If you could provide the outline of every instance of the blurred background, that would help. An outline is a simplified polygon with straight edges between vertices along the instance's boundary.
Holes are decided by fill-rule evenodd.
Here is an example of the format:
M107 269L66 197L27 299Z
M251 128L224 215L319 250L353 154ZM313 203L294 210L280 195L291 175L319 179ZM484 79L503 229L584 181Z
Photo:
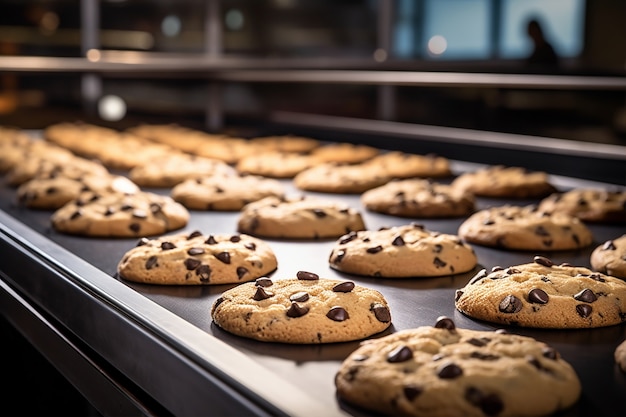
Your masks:
M53 122L79 119L121 127L143 122L172 122L205 127L211 70L217 67L223 70L260 69L286 70L317 69L377 70L599 77L623 80L626 75L626 2L622 0L226 0L3 0L0 6L0 124L39 129ZM220 82L218 97L227 125L263 118L268 112L283 111L375 119L384 118L402 122L523 134L626 145L626 92L624 88L507 88L464 85L406 85L394 87L388 111L380 109L381 86L368 84L240 82ZM26 71L14 57L46 57L63 58ZM107 71L106 63L145 64L140 71ZM82 62L103 67L90 82ZM543 40L530 36L529 23L532 19L539 24ZM109 115L95 105L108 103ZM92 103L84 103L92 85Z

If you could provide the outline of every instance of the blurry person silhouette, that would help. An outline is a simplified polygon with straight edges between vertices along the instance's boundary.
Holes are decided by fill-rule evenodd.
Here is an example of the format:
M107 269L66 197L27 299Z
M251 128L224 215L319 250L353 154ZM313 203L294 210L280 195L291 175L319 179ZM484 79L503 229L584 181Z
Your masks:
M537 18L531 18L527 24L527 33L533 43L533 48L532 52L526 61L528 65L532 70L542 71L557 71L559 67L559 58L550 42L546 39L542 26Z

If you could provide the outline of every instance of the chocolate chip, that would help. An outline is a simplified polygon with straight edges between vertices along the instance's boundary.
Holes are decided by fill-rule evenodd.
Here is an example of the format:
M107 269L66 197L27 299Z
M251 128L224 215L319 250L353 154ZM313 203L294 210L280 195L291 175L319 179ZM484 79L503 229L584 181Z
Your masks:
M340 250L336 252L338 253L337 254L333 261L333 263L337 263L336 264L340 263L345 256L346 252L344 250Z
M307 306L302 307L297 304L296 302L292 302L290 307L285 314L289 317L294 318L300 317L308 313L309 309Z
M397 363L404 362L409 360L413 357L413 353L409 347L402 345L394 349L387 354L387 362L392 363Z
M391 316L390 311L388 307L380 304L373 304L370 308L370 309L374 314L377 320L383 323L387 323L391 321Z
M590 305L586 304L580 304L576 306L576 310L579 315L583 318L585 318L589 317L592 313L592 308Z
M596 281L600 282L604 282L606 281L600 274L594 273L592 275L591 273L588 277Z
M129 229L135 233L139 233L139 232L141 229L141 225L137 223L133 223L129 225Z
M70 217L70 220L74 220L82 216L82 212L79 208L79 210L74 211Z
M547 267L551 267L554 265L552 261L548 258L543 256L535 256L533 260L534 260L534 262L540 265Z
M290 301L295 302L304 302L308 300L309 300L309 294L306 292L302 291L293 294L289 297Z
M256 244L252 242L247 242L249 243L245 243L244 246L245 247L250 250L253 251L256 249Z
M461 289L457 289L455 292L455 302L459 300L460 298L464 293Z
M132 205L128 204L123 204L120 206L120 210L125 211L129 211L133 209L134 207Z
M381 245L378 245L378 246L367 248L366 251L367 253L374 254L382 251L383 249Z
M484 278L488 275L486 269L481 269L471 280L470 278L469 285L474 284L478 281Z
M147 270L149 270L156 266L158 266L157 258L156 256L152 256L148 258L145 264L146 271Z
M468 387L465 393L465 399L473 405L480 408L485 415L490 416L496 416L500 414L504 408L504 404L500 397L496 394L485 394L479 389L472 387Z
M150 211L154 214L156 214L162 211L162 208L160 204L158 203L151 203L150 206Z
M340 322L349 319L349 315L347 311L342 307L338 306L334 306L327 312L326 316L331 320Z
M592 290L588 289L583 289L583 290L573 296L577 301L587 302L588 303L592 303L597 300L597 296L596 295Z
M191 247L187 252L189 255L193 256L200 255L205 253L205 251L203 248L195 247Z
M209 282L211 273L211 268L207 265L202 265L197 268L195 272L202 282Z
M299 280L319 280L319 276L317 274L305 271L298 271L296 275Z
M602 250L606 251L607 250L616 250L616 247L613 241L611 240L609 240L604 243L602 247Z
M497 360L501 357L500 356L492 354L486 354L481 352L475 351L470 354L470 357L476 359L487 361L493 361Z
M115 209L111 207L107 207L107 208L104 213L104 216L107 217L113 215L115 213Z
M559 354L557 350L549 346L545 346L542 350L542 355L547 358L549 359L556 360L559 358Z
M271 279L267 277L260 277L255 280L255 285L258 286L264 287L268 287L273 285L273 283Z
M312 209L312 211L318 219L319 218L323 218L327 216L326 212L324 210L320 209Z
M549 300L549 298L548 294L544 291L540 289L536 288L533 288L528 294L528 301L532 303L543 304L547 304Z
M405 242L402 236L398 235L393 239L392 244L394 246L404 246L405 244Z
M348 281L344 281L334 286L333 289L334 292L341 292L345 293L349 292L353 290L355 286L354 282Z
M463 374L463 370L457 365L453 363L447 363L440 366L437 371L438 378L447 379L453 379L458 377Z
M453 320L446 316L439 316L436 321L434 327L437 328L451 330L455 330L455 324Z
M142 246L143 246L149 243L151 241L147 238L145 237L141 237L143 238L139 239L136 245L137 247Z
M232 236L231 236L229 240L234 243L236 243L240 241L241 241L241 237L238 235L234 235Z
M490 340L491 339L483 338L471 338L466 341L466 342L473 345L473 346L482 347L486 345L487 345Z
M522 308L522 301L513 295L508 295L499 303L499 310L504 313L515 313L519 312Z
M274 294L271 292L267 291L262 287L257 285L255 294L253 295L253 299L256 301L260 301L272 297Z
M403 393L406 398L410 401L412 401L417 397L423 392L423 389L419 387L412 385L408 385L410 386L405 386L403 389Z
M231 260L230 258L230 254L228 252L224 251L225 252L222 252L215 254L215 257L222 262L226 264L230 264Z
M201 232L196 230L197 231L193 231L187 238L188 240L197 237L202 236L202 234Z
M442 261L439 257L435 257L433 261L434 266L437 268L441 268L446 266L447 264L446 262Z
M164 242L162 242L161 247L162 250L171 250L176 248L176 247L173 243L166 241Z
M187 270L193 270L197 268L197 267L201 265L201 261L197 259L191 258L187 258L186 260L185 258L184 264Z
M247 268L241 266L236 268L236 272L239 279L241 279L249 272Z
M210 235L205 242L205 243L210 245L217 244L217 242L214 237L213 235Z

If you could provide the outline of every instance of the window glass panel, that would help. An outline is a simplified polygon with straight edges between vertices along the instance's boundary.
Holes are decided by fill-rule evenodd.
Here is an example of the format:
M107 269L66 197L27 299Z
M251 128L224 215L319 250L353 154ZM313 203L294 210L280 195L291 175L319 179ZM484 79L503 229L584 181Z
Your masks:
M437 58L466 59L487 58L489 54L490 1L482 0L426 0L424 8L424 29L423 48L425 58Z

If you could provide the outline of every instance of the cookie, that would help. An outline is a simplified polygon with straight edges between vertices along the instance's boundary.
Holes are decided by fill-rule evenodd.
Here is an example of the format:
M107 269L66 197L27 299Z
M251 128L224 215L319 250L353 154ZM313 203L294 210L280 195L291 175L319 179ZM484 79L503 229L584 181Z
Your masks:
M243 157L255 153L258 147L250 144L248 140L241 138L237 138L221 134L212 134L200 130L182 126L175 124L169 124L155 125L144 124L126 130L131 133L191 154L218 160L225 162L228 164L234 164Z
M134 193L139 191L139 187L127 178L122 176L112 175L85 175L80 178L72 178L61 176L50 178L35 178L19 186L16 193L19 204L32 209L41 209L52 210L57 209L67 203L80 197L84 192L89 191L96 193L118 192L125 193Z
M302 154L278 151L269 151L247 156L240 159L236 165L237 171L243 174L247 174L258 175L273 178L293 178L299 173L315 165L316 161L311 156Z
M257 137L250 139L249 142L253 145L257 147L262 151L276 151L290 153L307 153L320 146L320 142L315 139L307 137L292 135L280 135Z
M613 191L597 189L574 189L569 191L561 193L555 193L543 199L539 204L539 209L548 212L564 212L570 215L577 217L585 222L600 223L626 223L626 191L613 190Z
M326 163L331 162L345 164L352 164L364 162L376 156L380 153L379 149L365 145L364 145L341 142L323 145L315 149L311 152L311 156L319 163Z
M275 254L267 243L259 239L245 235L228 235L224 234L206 235L198 231L189 233L164 236L153 239L142 238L136 247L126 252L117 267L118 276L126 280L149 284L172 285L213 285L239 283L253 280L268 274L277 268L277 260Z
M505 205L488 208L474 213L461 224L458 230L458 235L466 241L480 245L513 250L530 250L553 251L578 249L589 246L593 240L592 233L588 227L577 218L560 212L548 213L538 211L535 206L519 206Z
M505 268L496 267L489 273L484 269L470 280L464 288L457 290L455 297L456 309L472 318L503 324L527 327L556 329L595 328L616 325L626 321L626 284L623 280L582 267L572 266L568 264L555 265L545 257L535 256L534 262Z
M131 194L117 193L107 193L101 194L90 192L86 192L77 199L70 202L55 211L51 217L52 227L62 233L92 237L139 237L156 235L179 229L187 225L189 218L189 213L186 208L169 197L147 192L139 192Z
M616 362L620 369L624 372L626 372L626 340L622 341L617 347L614 352L614 358Z
M223 293L214 303L211 310L211 316L215 324L227 332L261 341L297 344L317 344L352 341L362 339L383 331L391 325L391 315L387 301L378 291L357 285L354 282L320 278L314 273L299 271L296 278L277 279L259 278L253 283L244 283Z
M364 166L363 164L345 165L334 163L326 163L314 166L299 173L294 177L293 182L296 187L301 190L329 193L348 194L358 194L386 183L391 179L381 167L375 166Z
M364 230L365 226L362 216L357 210L344 203L319 198L307 197L288 196L283 198L273 197L268 197L249 204L243 208L239 218L237 228L239 232L261 237L277 238L310 239L337 238L352 231Z
M429 231L417 224L379 229L375 231L365 231L351 232L338 239L331 251L329 258L329 264L331 268L347 273L369 276L392 278L423 277L434 277L458 274L472 270L477 265L477 259L472 247L461 241L457 236Z
M368 190L361 195L361 202L366 209L375 212L396 216L418 218L442 218L467 216L475 211L475 199L473 194L446 184L439 184L423 179L405 179L391 181L381 186Z
M544 172L537 171L532 172L520 167L507 167L498 165L488 167L471 172L467 172L462 174L452 181L452 185L461 189L482 197L515 198L521 199L526 198L541 198L557 191L554 185L550 183L549 176Z
M109 172L107 168L98 162L84 158L75 156L64 156L61 154L55 156L33 157L21 162L7 173L6 178L7 184L14 186L18 186L26 182L36 178L43 179L48 179L62 177L73 179L79 179L87 175L100 176L108 176Z
M457 328L450 318L440 316L434 327L426 326L404 330L377 339L365 341L343 361L335 377L335 386L340 399L368 410L392 416L477 416L545 416L567 409L576 403L581 393L581 383L573 367L552 347L534 338L498 331L481 331Z
M236 174L235 169L222 161L189 154L175 153L157 158L144 165L137 166L130 170L129 174L129 178L141 187L164 188L170 188L188 179L207 176L218 175L232 175Z
M396 151L392 151L373 157L367 164L380 165L387 173L391 178L400 179L417 177L426 178L437 178L448 177L452 175L449 160L446 158L432 154L426 155L413 154Z
M615 239L609 240L594 249L590 257L590 262L593 269L599 272L626 280L626 234L625 234Z

